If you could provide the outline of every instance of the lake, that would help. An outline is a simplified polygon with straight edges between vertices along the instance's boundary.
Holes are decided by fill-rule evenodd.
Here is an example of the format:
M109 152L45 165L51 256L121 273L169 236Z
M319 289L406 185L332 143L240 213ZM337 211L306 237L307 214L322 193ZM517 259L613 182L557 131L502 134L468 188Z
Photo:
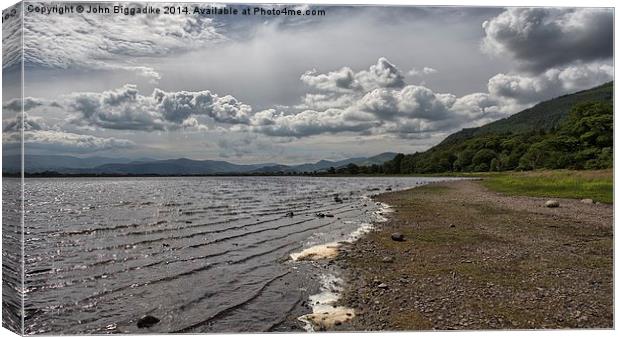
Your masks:
M25 316L26 333L68 334L162 332L190 332L293 331L295 318L309 312L307 298L318 291L322 272L333 267L323 263L294 261L289 256L312 246L347 239L360 228L375 221L381 207L366 197L389 189L399 190L434 181L439 178L384 177L179 177L175 178L85 178L25 179ZM156 316L161 321L149 329L138 329L135 322L144 315ZM12 200L4 200L5 207L11 207Z

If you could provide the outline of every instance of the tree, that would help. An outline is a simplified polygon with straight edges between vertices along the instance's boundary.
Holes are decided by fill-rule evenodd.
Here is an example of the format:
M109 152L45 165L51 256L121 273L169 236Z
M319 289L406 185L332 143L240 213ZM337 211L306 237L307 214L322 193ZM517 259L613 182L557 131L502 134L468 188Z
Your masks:
M490 166L490 171L500 171L500 167L499 160L497 158L493 158L491 161Z
M492 159L496 158L497 154L492 150L484 148L480 150L476 153L472 159L472 164L475 166L479 166L480 164L484 164L489 165Z

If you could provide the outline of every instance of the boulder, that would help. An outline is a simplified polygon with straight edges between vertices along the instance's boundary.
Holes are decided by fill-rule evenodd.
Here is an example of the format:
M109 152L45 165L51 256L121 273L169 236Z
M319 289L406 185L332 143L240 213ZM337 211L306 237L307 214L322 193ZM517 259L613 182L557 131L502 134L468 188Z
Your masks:
M294 212L291 211L287 213L286 216L287 217L294 217Z
M391 263L393 262L393 258L388 256L384 257L382 260L382 262L387 263Z
M587 204L592 204L595 202L591 199L582 199L581 202Z
M387 289L388 287L388 285L384 283L382 283L377 286L379 289Z
M547 200L549 201L545 202L545 206L549 208L556 208L560 206L559 202L556 200Z
M140 328L147 328L151 327L161 321L159 319L155 317L150 315L146 315L141 318L137 321L137 327Z
M391 234L391 239L395 241L404 241L404 236L403 234L399 232L396 232Z

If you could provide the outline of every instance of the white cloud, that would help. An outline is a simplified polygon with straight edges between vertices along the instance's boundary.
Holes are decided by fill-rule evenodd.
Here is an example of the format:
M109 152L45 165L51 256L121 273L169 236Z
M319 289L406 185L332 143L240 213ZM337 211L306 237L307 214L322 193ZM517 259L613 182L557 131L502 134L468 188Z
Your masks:
M439 72L435 69L430 67L424 67L421 69L413 68L409 71L406 73L410 76L414 77L419 76L429 75Z
M609 64L595 62L588 64L579 64L556 68L551 68L542 73L537 75L519 74L498 74L492 77L488 83L488 89L491 94L499 97L510 98L522 103L531 103L561 95L569 92L573 92L590 88L603 83L613 80L614 76L613 66Z
M78 153L87 153L97 151L131 148L135 146L134 142L124 139L119 139L111 137L100 137L66 132L58 130L54 130L47 126L41 117L31 116L24 114L23 121L23 138L24 146L30 149L38 149L51 151L57 153L71 152ZM2 138L5 145L16 144L20 144L22 140L22 132L20 132L22 121L22 116L18 115L13 118L6 120L2 120L4 125Z
M337 71L319 75L316 71L304 74L301 79L321 93L315 94L310 93L304 96L303 103L297 108L314 107L298 112L279 112L275 109L264 110L255 114L251 119L251 129L271 136L292 137L300 138L314 135L343 133L376 134L392 133L414 138L430 132L443 132L480 118L496 118L504 115L506 111L499 107L499 100L490 98L490 94L478 93L460 97L447 93L437 93L426 87L417 85L406 85L398 69L385 58L381 58L369 70L356 73L346 66Z
M378 88L397 88L405 86L404 77L395 65L391 64L385 57L380 57L376 64L370 66L369 69L355 72L349 67L344 67L339 70L321 74L314 70L305 72L301 77L302 82L317 90L336 93L348 93L372 90Z
M398 68L387 60L384 56L378 59L377 63L373 65L367 70L360 71L356 76L357 79L365 90L370 90L378 88L399 88L405 86L404 77Z
M305 72L301 77L301 81L308 85L321 91L342 92L350 92L362 89L360 83L356 80L356 75L350 67L344 67L337 71L330 72L326 74L320 74L315 70Z
M3 68L18 64L21 62L22 46L21 12L21 3L18 3L2 11L2 16L14 14L14 17L7 17L7 19L2 21L2 56Z
M64 99L63 105L75 113L71 121L74 125L93 126L107 129L148 131L176 129L183 127L192 127L202 129L208 128L199 123L197 117L207 117L216 123L241 124L248 124L252 110L250 106L242 103L230 95L220 96L207 90L195 92L184 91L174 92L167 92L156 88L150 96L141 95L136 86L128 84L119 89L95 93L89 92L72 94Z

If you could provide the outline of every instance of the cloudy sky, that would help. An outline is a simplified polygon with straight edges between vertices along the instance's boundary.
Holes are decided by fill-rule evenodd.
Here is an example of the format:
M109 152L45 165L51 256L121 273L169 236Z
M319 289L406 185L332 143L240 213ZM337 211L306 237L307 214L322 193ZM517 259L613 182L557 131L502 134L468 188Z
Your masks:
M24 117L26 152L83 156L218 159L239 163L277 162L292 163L370 155L388 151L410 153L427 149L452 132L509 116L540 101L598 85L613 79L613 13L612 9L372 7L297 7L301 9L325 9L325 16L202 16L198 15L136 16L93 14L50 14L26 13L24 27L25 109ZM3 24L3 66L5 83L17 80L20 67L19 28L13 20ZM5 146L17 141L15 111L19 110L19 92L5 86L3 93L3 141Z

